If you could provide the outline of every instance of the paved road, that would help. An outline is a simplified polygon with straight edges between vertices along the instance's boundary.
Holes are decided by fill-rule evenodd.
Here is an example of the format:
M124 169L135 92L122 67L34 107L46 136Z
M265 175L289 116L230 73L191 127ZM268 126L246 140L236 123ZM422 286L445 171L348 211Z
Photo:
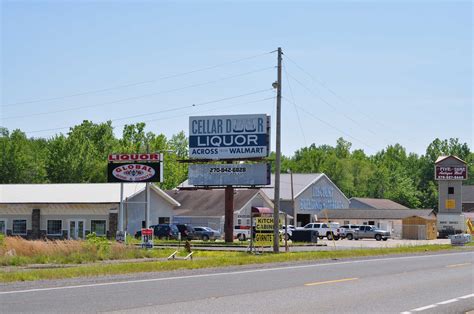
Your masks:
M340 313L463 313L474 309L474 251L414 256L377 258L279 266L272 266L226 270L202 270L198 274L187 271L184 275L154 274L152 278L144 278L142 274L117 281L112 278L105 282L76 281L75 285L61 286L64 282L46 282L35 284L26 283L0 286L0 312L117 312L121 313L190 312L220 313L227 312L254 312L273 313L277 312Z

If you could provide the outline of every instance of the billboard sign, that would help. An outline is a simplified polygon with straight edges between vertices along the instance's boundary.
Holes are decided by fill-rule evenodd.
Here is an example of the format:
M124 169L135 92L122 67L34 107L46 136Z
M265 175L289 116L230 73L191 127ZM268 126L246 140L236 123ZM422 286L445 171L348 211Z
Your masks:
M467 178L467 167L465 166L435 166L435 180L466 180Z
M264 163L257 164L195 164L189 165L188 172L188 180L189 184L197 186L221 186L230 185L243 186L266 185L270 185L270 164Z
M162 182L163 178L162 163L156 162L151 163L151 162L144 163L108 163L108 182Z
M108 161L113 163L124 162L157 162L162 161L161 156L161 154L157 153L135 153L133 154L110 154L108 157Z
M196 159L212 159L216 160L223 159L260 158L267 157L269 152L270 136L270 117L264 114L249 114L245 115L204 116L198 116L190 117L189 122L189 157Z

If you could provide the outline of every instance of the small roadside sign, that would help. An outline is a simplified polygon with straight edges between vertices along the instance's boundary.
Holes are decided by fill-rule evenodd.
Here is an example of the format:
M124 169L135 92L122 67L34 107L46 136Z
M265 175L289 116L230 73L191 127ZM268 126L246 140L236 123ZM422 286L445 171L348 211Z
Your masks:
M153 229L149 228L145 228L141 230L142 239L141 246L143 248L153 248Z

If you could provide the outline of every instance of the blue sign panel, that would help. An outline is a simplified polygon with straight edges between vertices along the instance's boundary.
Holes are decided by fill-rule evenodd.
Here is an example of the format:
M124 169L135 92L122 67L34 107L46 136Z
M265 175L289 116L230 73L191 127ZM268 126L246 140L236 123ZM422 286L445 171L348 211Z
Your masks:
M189 154L190 158L201 159L225 159L256 158L268 156L269 150L270 118L264 114L255 114L251 115L204 116L196 117L190 117L189 128Z

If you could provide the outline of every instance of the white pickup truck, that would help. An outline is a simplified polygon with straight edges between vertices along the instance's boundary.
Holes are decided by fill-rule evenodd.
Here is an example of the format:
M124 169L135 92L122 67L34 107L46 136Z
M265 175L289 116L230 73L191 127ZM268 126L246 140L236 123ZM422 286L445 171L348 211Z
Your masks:
M314 230L318 231L318 235L321 240L325 237L329 240L339 240L340 237L338 227L339 229L339 223L332 223L317 222L313 223L310 223L304 226L302 229L310 230Z

